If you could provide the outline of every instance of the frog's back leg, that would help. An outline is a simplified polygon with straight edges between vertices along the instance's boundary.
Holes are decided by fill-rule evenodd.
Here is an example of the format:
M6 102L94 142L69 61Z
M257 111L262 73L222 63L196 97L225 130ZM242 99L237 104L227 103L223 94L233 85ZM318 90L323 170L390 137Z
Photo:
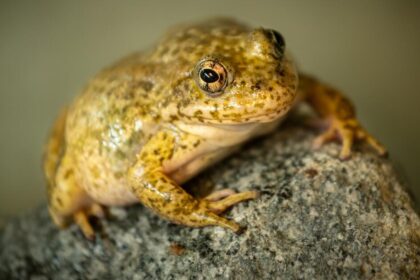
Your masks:
M92 238L94 233L87 219L88 212L93 208L94 214L103 215L98 209L98 205L94 204L84 190L78 183L76 179L76 172L74 163L70 152L66 149L65 134L65 128L67 112L63 110L56 121L46 147L44 158L44 170L48 185L48 201L49 211L55 224L62 228L67 226L73 219L80 227L87 238Z
M45 148L43 162L44 173L48 184L48 192L52 189L55 184L55 175L60 162L64 152L65 145L64 132L67 113L67 109L63 109L60 113L54 124L54 125Z

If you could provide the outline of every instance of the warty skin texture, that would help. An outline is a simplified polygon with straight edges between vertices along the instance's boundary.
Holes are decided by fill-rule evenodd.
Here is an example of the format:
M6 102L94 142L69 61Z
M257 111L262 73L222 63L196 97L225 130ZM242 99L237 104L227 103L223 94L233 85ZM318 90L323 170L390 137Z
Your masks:
M343 144L340 157L344 159L350 156L352 144L356 140L368 141L382 155L386 150L359 125L352 104L338 91L308 76L297 73L292 60L285 48L284 40L277 31L261 28L253 28L229 19L213 19L196 24L179 26L169 31L153 49L128 56L102 71L90 81L83 91L68 108L64 110L56 121L45 152L44 168L48 184L49 209L54 222L63 228L73 221L78 224L87 238L94 238L94 231L88 220L90 215L104 217L102 206L125 205L140 202L172 222L195 227L218 225L240 233L241 227L236 223L220 216L223 211L237 203L257 197L257 193L252 190L240 193L228 189L216 192L203 199L196 199L182 189L180 185L210 165L226 157L247 140L271 132L298 102L305 101L329 124L329 128L314 143L318 146L339 136Z

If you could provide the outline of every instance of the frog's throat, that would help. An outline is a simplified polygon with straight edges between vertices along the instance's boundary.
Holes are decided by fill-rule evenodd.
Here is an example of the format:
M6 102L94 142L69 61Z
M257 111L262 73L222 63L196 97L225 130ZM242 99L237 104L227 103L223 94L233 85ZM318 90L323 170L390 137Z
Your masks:
M209 123L187 123L180 121L174 123L175 126L182 131L191 134L196 135L208 140L212 139L215 144L221 146L231 146L247 140L248 139L265 133L271 131L271 129L277 126L284 118L283 116L270 121L262 122L234 123L236 124L220 123L215 124Z

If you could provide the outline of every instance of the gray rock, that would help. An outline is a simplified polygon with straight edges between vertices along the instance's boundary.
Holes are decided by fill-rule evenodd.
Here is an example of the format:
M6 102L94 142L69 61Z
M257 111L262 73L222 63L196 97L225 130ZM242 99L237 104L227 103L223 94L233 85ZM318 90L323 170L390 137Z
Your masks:
M75 226L60 232L51 222L45 206L11 222L0 232L0 279L260 279L335 279L339 278L386 279L420 279L420 221L413 209L408 195L401 185L390 162L377 156L367 147L359 145L351 160L341 161L337 159L339 147L335 144L330 144L317 151L311 149L314 132L289 123L273 135L246 145L241 151L190 182L186 187L197 196L210 192L211 187L244 190L257 189L262 193L260 199L235 206L225 215L247 226L247 230L240 236L216 227L193 229L171 224L154 215L140 205L122 209L110 209L111 218L96 224L100 232L95 242L85 240Z

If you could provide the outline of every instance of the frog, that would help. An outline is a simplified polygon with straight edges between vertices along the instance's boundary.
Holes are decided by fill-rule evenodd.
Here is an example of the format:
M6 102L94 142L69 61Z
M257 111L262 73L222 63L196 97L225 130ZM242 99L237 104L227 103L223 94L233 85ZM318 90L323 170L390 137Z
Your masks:
M358 120L352 102L338 90L309 75L299 72L281 33L273 29L251 26L229 18L214 18L191 24L182 24L169 30L153 47L129 55L108 66L91 79L82 91L57 117L47 142L44 154L44 171L47 183L48 209L54 223L61 229L75 223L87 239L95 239L96 233L91 222L92 217L106 218L106 208L113 206L120 207L140 203L169 222L191 227L217 226L240 234L245 226L223 216L224 212L235 205L258 197L258 192L251 190L240 192L228 188L215 191L202 198L194 197L182 187L185 182L237 151L250 140L273 132L294 107L301 103L307 103L327 126L326 130L314 139L315 148L334 140L341 141L340 159L350 158L355 141L365 142L381 155L387 154L384 146L364 129Z

